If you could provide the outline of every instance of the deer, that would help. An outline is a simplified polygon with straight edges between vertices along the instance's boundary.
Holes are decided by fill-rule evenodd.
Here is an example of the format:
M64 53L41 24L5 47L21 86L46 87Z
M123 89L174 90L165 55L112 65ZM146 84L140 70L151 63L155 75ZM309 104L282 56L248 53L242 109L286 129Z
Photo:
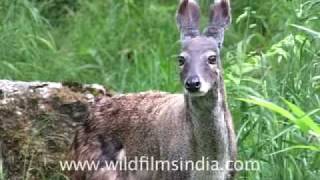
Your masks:
M174 171L166 170L138 170L130 171L117 168L113 169L108 168L104 165L99 164L98 168L94 170L73 171L71 177L75 180L231 180L235 178L235 170L232 166L232 162L236 161L237 150L235 134L231 114L228 107L223 76L222 62L220 57L224 39L224 33L231 22L231 10L229 0L215 0L210 7L209 24L202 34L200 30L200 8L196 0L180 0L176 18L178 27L181 34L181 52L177 59L180 71L181 84L183 85L184 93L177 94L155 91L150 91L138 93L121 94L110 97L102 97L97 100L84 124L77 130L71 148L71 159L77 162L96 162L100 161L111 162L117 162L138 157L152 157L158 160L177 161L181 162L185 160L198 161L204 158L219 163L220 170L207 170L199 171L192 169L179 169Z

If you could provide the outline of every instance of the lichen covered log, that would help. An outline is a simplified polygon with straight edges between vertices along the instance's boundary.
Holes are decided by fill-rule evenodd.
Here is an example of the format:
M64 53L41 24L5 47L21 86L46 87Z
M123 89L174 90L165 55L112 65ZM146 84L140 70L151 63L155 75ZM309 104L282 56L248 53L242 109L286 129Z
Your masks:
M59 162L67 158L67 154L69 147L72 142L75 130L82 124L89 114L90 106L95 102L95 98L99 96L111 96L111 93L107 92L104 87L97 85L83 85L75 83L54 83L32 82L19 82L0 80L0 172L4 172L4 176L8 179L42 179L49 176L59 176L60 172Z

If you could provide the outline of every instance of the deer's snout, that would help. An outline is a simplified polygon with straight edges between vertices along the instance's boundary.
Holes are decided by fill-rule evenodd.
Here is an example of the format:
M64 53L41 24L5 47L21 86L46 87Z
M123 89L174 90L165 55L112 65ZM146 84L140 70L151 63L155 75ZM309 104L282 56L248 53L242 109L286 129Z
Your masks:
M194 93L199 91L201 87L201 85L200 78L197 76L192 76L188 78L185 83L185 87L189 92Z

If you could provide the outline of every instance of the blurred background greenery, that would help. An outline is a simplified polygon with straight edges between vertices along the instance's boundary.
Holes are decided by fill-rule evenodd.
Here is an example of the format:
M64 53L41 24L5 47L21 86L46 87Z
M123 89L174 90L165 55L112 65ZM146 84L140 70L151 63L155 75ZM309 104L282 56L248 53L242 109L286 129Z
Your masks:
M319 179L320 175L320 57L320 0L232 0L233 23L227 32L223 51L224 75L227 87L229 103L231 107L238 134L239 160L258 160L261 165L261 171L241 172L238 179L307 180ZM135 92L153 89L180 93L181 89L177 72L176 56L179 50L179 36L174 19L177 0L4 0L0 0L0 79L22 80L29 81L37 80L46 81L74 81L84 83L100 83L118 92ZM210 0L200 0L203 15L207 15ZM206 26L207 18L202 18L202 26Z

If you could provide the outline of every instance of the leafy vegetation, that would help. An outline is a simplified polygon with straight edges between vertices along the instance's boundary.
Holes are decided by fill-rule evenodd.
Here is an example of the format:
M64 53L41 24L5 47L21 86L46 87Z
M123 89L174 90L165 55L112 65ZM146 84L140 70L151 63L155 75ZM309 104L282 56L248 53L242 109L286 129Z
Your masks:
M233 24L226 33L226 39L223 52L224 74L228 92L229 102L237 129L240 160L259 160L261 167L260 171L244 171L240 173L239 179L265 180L263 179L282 180L318 179L320 175L320 112L320 0L272 0L268 1L256 0L234 1L232 2L233 14ZM134 92L153 89L175 92L181 91L176 65L175 57L179 49L179 37L174 18L177 1L169 0L95 0L91 1L79 0L1 0L0 5L0 78L13 80L72 81L87 83L100 83L119 92ZM206 14L210 0L200 0L204 14ZM205 26L207 21L203 18L202 25Z

